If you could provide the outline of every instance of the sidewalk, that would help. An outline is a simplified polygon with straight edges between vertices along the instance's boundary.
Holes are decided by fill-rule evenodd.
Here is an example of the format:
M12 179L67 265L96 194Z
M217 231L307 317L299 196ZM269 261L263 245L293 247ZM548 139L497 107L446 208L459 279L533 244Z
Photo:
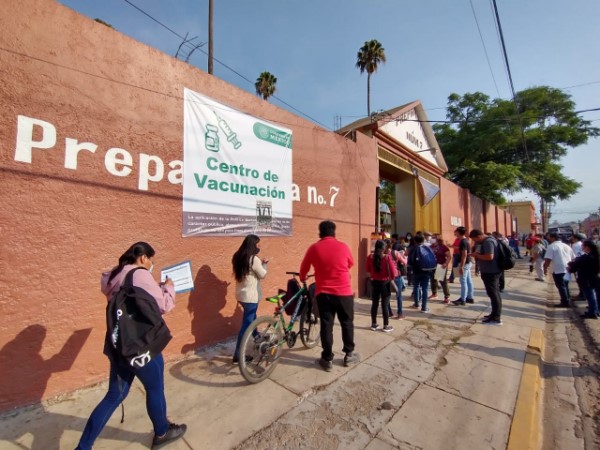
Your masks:
M367 449L371 450L464 448L476 450L506 448L531 328L545 329L546 284L533 281L527 270L527 264L519 260L517 267L506 274L506 290L503 296L503 326L489 326L477 322L490 307L480 279L475 277L476 303L465 307L445 306L438 300L431 301L432 314L425 315L409 308L409 287L405 293L406 321L390 321L396 330L389 334L370 331L370 301L359 299L356 306L355 341L363 362L351 368L343 368L341 351L336 356L332 373L323 372L315 362L321 349L305 350L301 345L284 351L282 360L268 381L249 386L230 362L233 342L224 343L168 366L165 372L169 416L173 421L188 423L188 433L168 449ZM74 449L92 408L106 392L104 385L74 393L53 404L31 409L0 421L0 449ZM144 392L137 381L125 403L125 422L120 424L120 410L113 415L94 449L141 449L149 447L152 439L151 425L145 411ZM341 347L340 330L336 326L334 350ZM458 284L451 284L452 298L457 298Z

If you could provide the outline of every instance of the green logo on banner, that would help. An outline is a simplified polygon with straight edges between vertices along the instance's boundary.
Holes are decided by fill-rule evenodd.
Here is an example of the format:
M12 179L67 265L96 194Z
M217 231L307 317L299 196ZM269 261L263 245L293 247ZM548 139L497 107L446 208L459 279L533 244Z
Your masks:
M255 136L262 140L278 145L288 148L291 148L292 144L292 137L291 133L285 132L264 124L258 122L254 124L253 129Z

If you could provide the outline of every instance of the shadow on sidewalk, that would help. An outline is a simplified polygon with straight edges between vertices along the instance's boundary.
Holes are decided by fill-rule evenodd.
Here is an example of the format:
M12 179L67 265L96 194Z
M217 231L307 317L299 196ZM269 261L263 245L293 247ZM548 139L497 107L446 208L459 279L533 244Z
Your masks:
M497 346L493 347L489 347L478 344L467 343L461 342L456 343L457 348L462 348L474 351L475 352L483 352L491 356L501 358L510 359L520 363L524 363L525 351L523 350L507 347Z

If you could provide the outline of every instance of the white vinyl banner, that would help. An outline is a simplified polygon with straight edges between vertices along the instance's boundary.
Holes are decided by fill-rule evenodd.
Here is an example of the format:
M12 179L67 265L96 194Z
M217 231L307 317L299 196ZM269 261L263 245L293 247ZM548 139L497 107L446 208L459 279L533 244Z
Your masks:
M263 236L274 235L292 235L292 131L243 113L188 89L184 89L184 165L183 188L183 217L182 236L237 236L252 233Z

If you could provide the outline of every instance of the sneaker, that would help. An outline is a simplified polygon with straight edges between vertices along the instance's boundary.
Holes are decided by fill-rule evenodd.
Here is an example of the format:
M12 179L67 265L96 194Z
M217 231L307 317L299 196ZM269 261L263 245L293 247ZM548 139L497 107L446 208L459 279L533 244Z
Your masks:
M483 324L494 325L502 325L502 323L501 319L495 319L491 317L485 317L482 321Z
M409 307L414 309L419 308L420 305L418 304L413 304Z
M431 313L430 312L430 309L428 309L422 310L424 309L420 310L420 313L427 314Z
M180 438L186 433L187 427L185 424L178 425L178 424L169 423L169 427L166 433L162 436L157 436L155 433L152 444L152 449L156 449L161 447Z
M580 316L581 318L586 319L599 319L599 316L591 313L589 311L582 314Z
M450 299L448 298L444 298L443 302L444 304L448 304L450 303Z
M474 304L474 299L470 298L467 298L465 301L465 303L472 304Z
M451 302L451 303L456 306L463 306L465 305L465 301L461 299L458 299Z
M407 317L403 314L397 314L399 315L395 316L395 319L399 320L403 320Z
M433 294L429 296L430 301L431 300L438 299L438 298L437 294Z
M551 305L554 307L557 308L569 308L572 306L568 303L560 303L558 304Z
M535 281L544 282L545 282L545 280L540 278L535 278Z
M392 332L394 329L391 325L387 325L383 327L382 331L386 333Z
M318 361L319 365L327 372L328 372L332 371L333 367L333 365L332 361L328 361L322 358L321 357Z
M371 326L371 330L374 331L380 330L378 329L380 328L378 324L372 324Z
M345 355L344 360L344 365L345 367L349 367L356 364L360 362L360 356L358 353L354 352L350 352Z

